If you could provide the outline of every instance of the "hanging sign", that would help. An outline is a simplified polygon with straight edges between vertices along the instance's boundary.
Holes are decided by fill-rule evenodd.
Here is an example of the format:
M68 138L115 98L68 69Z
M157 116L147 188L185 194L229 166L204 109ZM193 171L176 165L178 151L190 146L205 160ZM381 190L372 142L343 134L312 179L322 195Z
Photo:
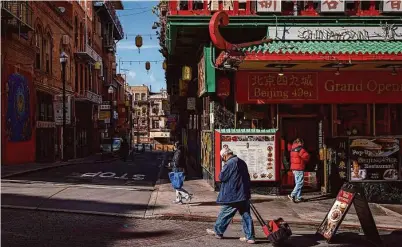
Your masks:
M345 1L343 0L321 0L321 12L333 13L336 12L344 12L345 10Z
M383 4L383 12L391 12L396 13L394 12L401 13L402 13L402 1L400 0L384 0L382 4Z
M345 183L340 190L331 208L325 217L318 229L317 233L321 235L330 243L332 239L346 215L352 203L353 203L359 220L364 233L369 241L377 245L377 246L381 246L382 242L372 214L369 207L368 203L364 196L364 192L360 189L353 185L349 183Z
M200 60L198 64L198 95L201 96L206 90L206 86L205 82L206 78L205 71L205 61L204 54L203 54L200 59Z
M226 98L227 97L230 95L230 80L228 78L224 77L218 80L217 91L217 96L222 98Z
M267 13L274 12L281 12L281 6L282 0L258 0L257 3L257 12L263 12Z
M196 110L196 99L193 97L189 98L187 100L187 110Z

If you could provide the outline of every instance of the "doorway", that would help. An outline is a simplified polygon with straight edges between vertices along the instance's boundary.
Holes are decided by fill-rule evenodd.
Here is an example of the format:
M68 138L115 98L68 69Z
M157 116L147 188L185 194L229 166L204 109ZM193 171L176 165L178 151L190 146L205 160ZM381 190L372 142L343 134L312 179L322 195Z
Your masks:
M316 115L298 116L291 115L289 116L281 116L280 121L280 127L282 134L283 139L285 144L283 148L287 148L288 144L292 144L295 139L299 138L303 139L304 143L304 147L310 155L310 159L306 166L305 179L304 185L306 189L313 190L317 190L320 186L320 182L319 184L320 177L315 168L319 168L318 130L318 124L319 120ZM282 177L282 187L290 189L294 187L294 180L292 172L289 172ZM282 150L283 155L284 150Z

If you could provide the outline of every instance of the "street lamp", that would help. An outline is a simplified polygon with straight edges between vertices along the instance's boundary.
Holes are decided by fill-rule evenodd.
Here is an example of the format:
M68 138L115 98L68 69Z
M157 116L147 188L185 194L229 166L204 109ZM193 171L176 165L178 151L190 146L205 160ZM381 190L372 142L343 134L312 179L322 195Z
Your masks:
M62 99L62 108L63 114L62 133L62 160L65 161L66 159L66 151L65 153L66 148L65 143L64 144L66 137L65 131L66 123L66 94L66 79L65 70L68 59L68 55L63 51L60 55L60 62L62 66Z
M113 109L112 105L113 99L114 88L110 85L108 89L108 93L110 96L110 124L109 122L110 126L110 131L109 135L110 133L111 145L111 153L113 156L113 140L112 129L113 129L112 125L113 113Z

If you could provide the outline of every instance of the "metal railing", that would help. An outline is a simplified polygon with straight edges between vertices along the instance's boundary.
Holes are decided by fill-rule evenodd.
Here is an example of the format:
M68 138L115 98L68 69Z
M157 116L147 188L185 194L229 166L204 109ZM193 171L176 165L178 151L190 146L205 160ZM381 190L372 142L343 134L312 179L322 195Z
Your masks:
M24 25L28 27L29 29L33 30L33 11L31 7L27 1L1 1L1 9L6 11L15 18L13 20L9 20L8 24L15 25L13 24L17 25L19 21L20 22ZM2 14L2 20L3 18L4 14L3 16Z

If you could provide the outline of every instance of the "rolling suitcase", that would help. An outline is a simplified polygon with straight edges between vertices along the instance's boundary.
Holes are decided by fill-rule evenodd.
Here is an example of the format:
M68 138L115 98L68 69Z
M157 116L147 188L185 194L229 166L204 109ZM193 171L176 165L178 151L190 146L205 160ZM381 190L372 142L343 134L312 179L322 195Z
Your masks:
M289 226L282 218L277 218L279 219L269 221L268 224L267 224L256 209L254 205L250 202L250 207L256 217L258 221L262 227L263 231L267 238L272 244L277 245L281 244L286 240L292 235L292 232Z

